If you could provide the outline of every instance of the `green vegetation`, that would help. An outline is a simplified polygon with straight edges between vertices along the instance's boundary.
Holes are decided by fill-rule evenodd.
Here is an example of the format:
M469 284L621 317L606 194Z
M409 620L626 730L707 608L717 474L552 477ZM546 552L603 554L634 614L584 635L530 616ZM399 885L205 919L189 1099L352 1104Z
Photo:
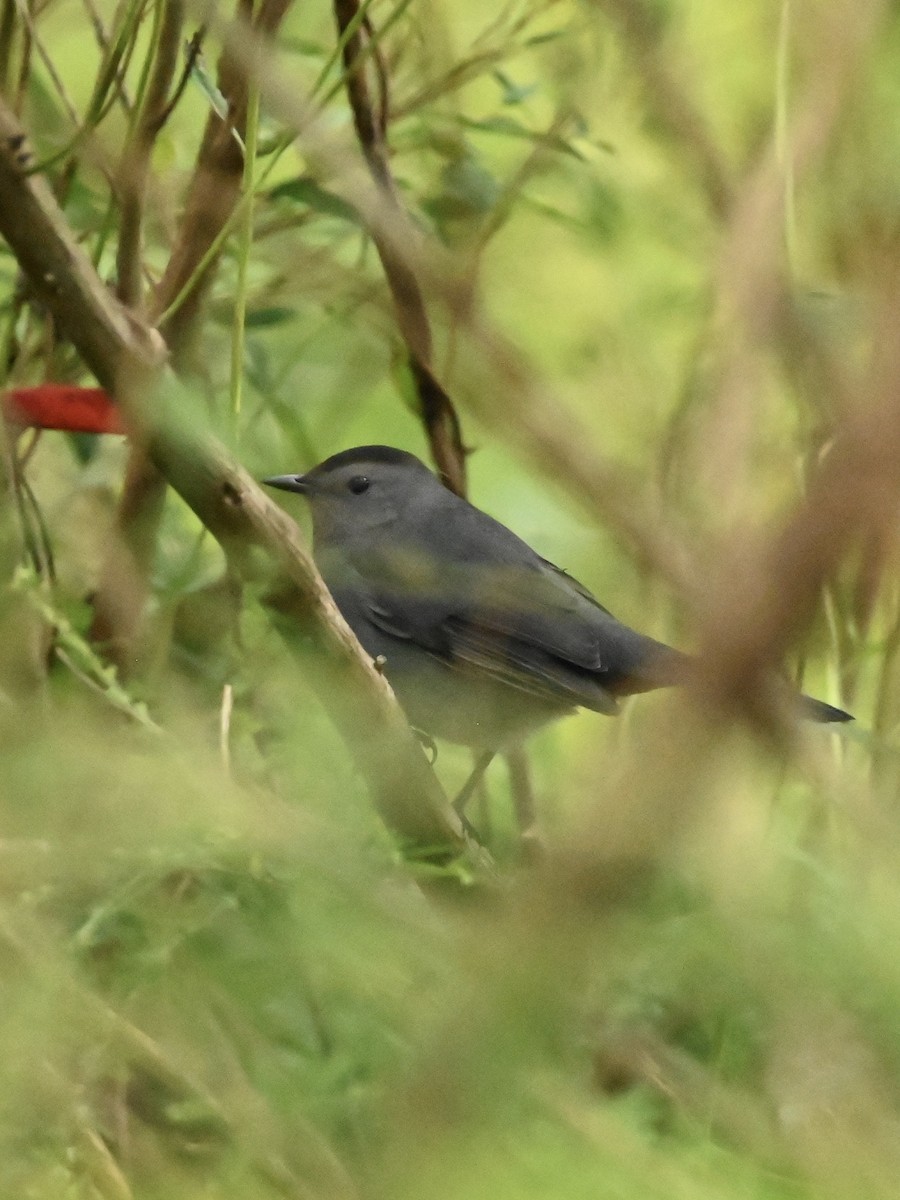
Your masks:
M461 421L470 497L587 585L620 618L665 641L704 649L710 669L694 691L629 700L617 721L583 713L543 731L528 745L541 852L522 851L507 765L497 761L471 814L494 858L428 859L385 828L369 777L327 714L314 634L272 601L272 554L220 542L122 437L8 431L0 558L0 1196L53 1200L300 1197L791 1200L895 1196L900 1175L900 700L896 517L900 495L900 369L896 333L900 271L900 13L876 0L528 0L490 7L473 0L375 0L362 6L320 3L235 5L273 38L260 51L229 8L162 0L0 0L0 97L30 133L29 175L44 177L109 292L165 337L189 428L219 438L255 478L307 467L340 448L376 441L453 459L452 414L423 421L419 362L439 380ZM76 319L0 240L0 337L5 386L95 382L77 351ZM855 712L853 727L786 729L754 667L783 659L805 690ZM363 56L378 191L363 163L342 49ZM405 268L419 281L434 348L429 356L408 332L421 314L393 303L389 279ZM435 771L451 796L471 767L468 751L441 746ZM216 176L196 168L206 122ZM210 219L191 226L189 194Z

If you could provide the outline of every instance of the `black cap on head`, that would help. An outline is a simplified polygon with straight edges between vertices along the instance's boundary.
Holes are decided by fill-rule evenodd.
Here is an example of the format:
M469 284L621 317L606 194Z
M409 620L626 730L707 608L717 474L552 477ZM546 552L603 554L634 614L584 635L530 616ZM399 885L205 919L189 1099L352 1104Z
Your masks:
M411 467L432 474L422 461L410 453L385 445L367 445L346 449L333 455L314 467L304 475L291 474L265 478L262 482L266 485L283 490L309 495L317 480L322 480L337 470L349 466L370 466L380 464Z
M347 465L380 463L392 465L408 465L423 468L424 464L412 454L387 445L367 445L347 449L334 454L315 467L309 472L323 475Z

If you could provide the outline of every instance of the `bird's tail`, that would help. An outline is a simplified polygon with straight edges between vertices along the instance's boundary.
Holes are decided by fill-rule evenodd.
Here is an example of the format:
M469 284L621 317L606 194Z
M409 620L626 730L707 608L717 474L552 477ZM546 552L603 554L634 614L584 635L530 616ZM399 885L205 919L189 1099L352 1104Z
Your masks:
M854 720L852 714L827 703L801 693L799 697L801 715L808 719L822 723L844 723Z
M633 668L617 688L615 683L608 685L608 690L615 696L626 695L686 683L689 672L695 660L689 655L645 637L641 648L644 656ZM846 723L854 720L853 715L837 707L802 693L796 692L787 680L783 678L784 700L789 707L796 703L796 716L819 723Z

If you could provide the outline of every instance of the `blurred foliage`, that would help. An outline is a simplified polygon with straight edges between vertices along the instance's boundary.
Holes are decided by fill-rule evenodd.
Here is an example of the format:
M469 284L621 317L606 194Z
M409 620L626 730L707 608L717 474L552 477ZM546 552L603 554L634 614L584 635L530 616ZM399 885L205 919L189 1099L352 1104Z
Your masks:
M673 829L649 878L602 900L532 887L521 870L503 768L491 773L483 812L501 868L499 883L452 889L412 871L379 823L335 733L252 593L238 606L218 548L177 498L167 497L138 669L119 680L89 645L90 602L110 538L125 454L119 440L46 435L17 443L31 492L19 515L37 549L4 601L0 765L0 1174L2 1195L41 1198L326 1196L780 1198L895 1195L900 1161L900 876L898 872L898 603L892 546L872 605L860 602L865 547L825 597L802 652L807 690L853 707L859 724L845 737L814 731L791 763L733 733L708 773L668 775L657 721L692 738L674 697L638 699L616 723L581 714L532 740L541 827L550 846L601 845L656 813L635 794L661 796ZM810 327L847 363L866 359L885 249L897 243L900 18L888 5L821 157L796 180L789 162L795 101L815 83L820 29L850 13L823 0L625 4L530 0L487 8L474 0L377 0L369 8L391 83L390 163L411 218L478 285L480 304L602 453L635 469L708 570L747 531L785 512L829 438L828 414L771 351L756 357L743 406L724 412L716 403L723 231L690 142L673 130L659 78L689 96L738 192L779 124L789 287ZM257 476L303 468L348 445L382 441L427 454L379 261L348 197L262 112L251 251L242 276L240 238L227 239L191 361L191 385L216 428ZM115 180L159 0L0 4L3 77L34 136L35 152L82 243L112 285L120 210ZM436 310L437 366L463 413L473 499L591 587L617 615L654 635L683 643L690 633L682 604L553 480L472 415L458 327ZM152 283L165 266L214 90L216 39L209 33L187 88L155 142L142 267ZM292 6L278 41L277 63L331 131L350 131L331 11L323 3ZM0 248L0 327L10 382L82 376L82 369ZM227 409L237 301L244 309L243 399L237 423ZM437 766L450 791L468 772L467 754L442 746ZM643 13L639 39L623 35L622 11ZM119 48L122 91L105 67Z

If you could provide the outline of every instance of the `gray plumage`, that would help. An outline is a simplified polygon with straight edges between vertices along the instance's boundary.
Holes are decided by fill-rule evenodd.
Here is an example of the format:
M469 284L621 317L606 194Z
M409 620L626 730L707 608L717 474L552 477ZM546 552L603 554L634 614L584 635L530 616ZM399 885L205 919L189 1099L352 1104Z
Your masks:
M306 474L271 477L266 484L305 495L312 506L315 560L338 606L368 654L385 658L385 672L412 725L428 734L488 751L498 751L523 738L535 727L580 707L614 714L620 697L677 682L687 660L685 655L627 627L610 614L580 583L540 556L510 530L449 490L413 455L385 446L364 446L336 454ZM848 720L848 713L803 696L805 714L817 720Z

